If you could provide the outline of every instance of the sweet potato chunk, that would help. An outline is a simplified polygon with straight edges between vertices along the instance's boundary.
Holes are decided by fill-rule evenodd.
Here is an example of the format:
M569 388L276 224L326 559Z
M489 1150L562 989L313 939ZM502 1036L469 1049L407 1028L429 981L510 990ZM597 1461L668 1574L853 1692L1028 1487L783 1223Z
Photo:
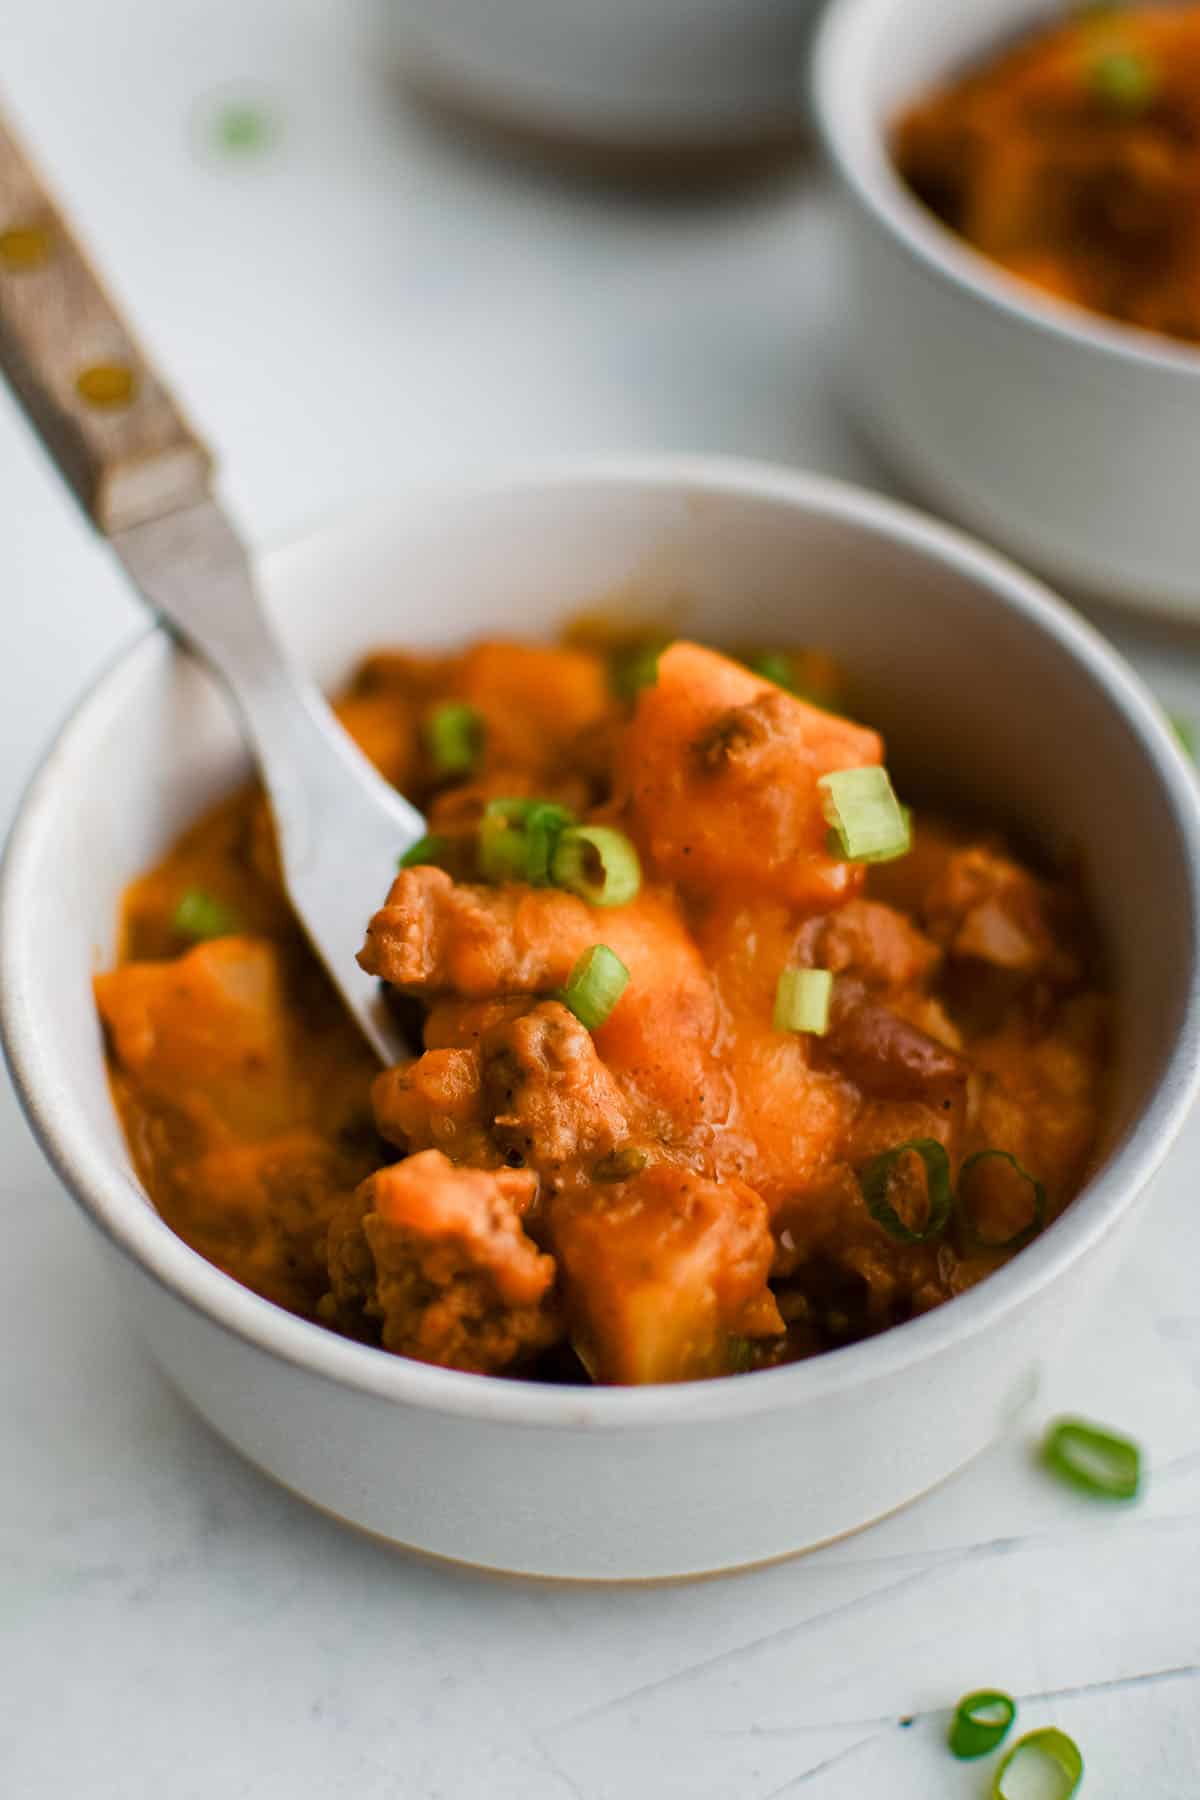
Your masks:
M735 887L805 905L830 904L855 892L863 880L861 868L831 858L826 849L827 828L818 780L832 771L880 763L883 749L879 735L803 702L723 656L687 642L677 642L659 658L657 681L642 692L623 747L624 777L638 829L659 872L692 888Z
M611 704L603 659L581 649L489 640L472 648L463 657L456 686L463 699L475 707L484 719L489 763L496 767L554 769L573 740L604 719Z
M265 1136L290 1125L296 1112L291 1047L295 1036L285 997L280 952L268 940L231 937L201 944L173 962L131 963L96 978L94 992L118 1064L139 1082L144 1092L183 1108L219 1141L229 1137Z
M563 1274L570 1334L581 1358L596 1382L626 1384L685 1381L728 1372L736 1365L737 1339L778 1335L784 1327L766 1280L774 1250L764 1205L754 1191L735 1181L720 1185L681 1169L660 1164L649 1168L618 1188L565 1203L555 1210L551 1229Z
M520 1219L534 1196L536 1180L528 1171L460 1169L432 1149L378 1172L363 1183L331 1224L328 1251L332 1292L325 1310L332 1320L349 1321L357 1313L380 1322L383 1346L390 1351L447 1367L486 1373L504 1372L554 1342L560 1330L549 1300L556 1266L526 1235Z

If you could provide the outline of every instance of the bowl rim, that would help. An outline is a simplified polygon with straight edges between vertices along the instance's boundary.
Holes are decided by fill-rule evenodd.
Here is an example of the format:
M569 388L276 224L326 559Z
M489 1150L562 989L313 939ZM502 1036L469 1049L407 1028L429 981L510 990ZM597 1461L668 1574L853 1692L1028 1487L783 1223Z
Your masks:
M42 1027L23 949L37 932L38 900L33 884L69 755L110 720L162 651L163 633L155 626L117 656L79 701L27 786L11 833L0 878L0 1031L16 1091L48 1159L74 1198L108 1240L176 1299L250 1347L365 1395L439 1414L531 1428L619 1431L751 1417L866 1387L940 1355L985 1331L1055 1282L1116 1226L1162 1162L1200 1087L1200 792L1158 705L1137 676L1091 626L1011 561L914 509L827 476L721 457L654 455L552 461L473 480L431 483L396 500L368 501L268 552L263 567L310 553L321 541L412 517L414 508L555 491L609 487L779 503L828 516L952 568L1067 653L1129 727L1162 791L1189 879L1191 942L1185 1003L1158 1087L1091 1181L1045 1235L967 1294L880 1336L755 1376L635 1389L562 1388L437 1368L349 1341L254 1294L189 1248L151 1208L139 1184L95 1143Z
M1200 349L1062 300L1006 271L944 224L917 198L900 176L886 140L887 120L874 108L864 74L880 31L901 7L908 12L912 0L832 0L815 35L809 78L812 108L819 135L837 174L863 211L914 261L945 285L1016 324L1083 351L1155 373L1200 380ZM1023 0L1013 6L1014 22L1034 8L1038 0Z

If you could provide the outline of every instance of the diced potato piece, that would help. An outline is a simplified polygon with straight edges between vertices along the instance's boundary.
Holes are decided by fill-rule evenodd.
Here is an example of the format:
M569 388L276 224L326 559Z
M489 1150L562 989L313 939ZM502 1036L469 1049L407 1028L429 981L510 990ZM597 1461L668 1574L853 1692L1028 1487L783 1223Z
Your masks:
M640 834L658 871L693 888L721 887L774 895L800 905L822 905L847 897L862 883L862 869L829 856L820 778L833 771L881 763L883 746L877 734L799 700L727 658L689 642L677 642L661 655L656 682L642 692L623 747L624 778Z
M735 1181L721 1186L680 1168L659 1164L601 1196L579 1197L556 1208L552 1221L553 1240L564 1276L569 1329L576 1349L596 1382L628 1385L696 1379L730 1372L736 1363L737 1338L779 1335L784 1327L766 1280L774 1250L764 1205L754 1191Z
M212 1133L214 1143L229 1137L264 1136L292 1125L297 1110L291 1048L296 1032L285 1001L279 950L268 941L230 936L199 945L175 961L128 964L95 979L96 999L119 1065L135 1078L145 1093L180 1107Z

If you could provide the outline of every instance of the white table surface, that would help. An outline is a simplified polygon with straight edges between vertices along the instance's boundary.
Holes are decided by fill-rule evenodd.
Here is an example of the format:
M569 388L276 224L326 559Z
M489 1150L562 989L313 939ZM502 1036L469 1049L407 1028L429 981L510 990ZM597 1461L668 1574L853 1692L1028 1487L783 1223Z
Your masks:
M998 1683L1022 1698L1022 1723L1059 1723L1086 1748L1089 1800L1193 1800L1200 1790L1200 1203L1197 1125L1175 1152L1130 1261L1087 1337L1055 1373L1030 1424L933 1497L850 1543L766 1572L677 1589L594 1591L505 1582L428 1566L358 1539L274 1488L212 1437L168 1390L120 1317L74 1210L42 1163L6 1088L0 1100L5 1255L0 1260L0 1793L35 1800L308 1800L773 1800L915 1800L984 1794L985 1775L944 1752L945 1709L967 1687ZM370 19L344 0L6 0L1 33L6 100L83 221L116 286L224 460L228 496L254 542L274 541L347 502L426 473L541 451L668 447L734 451L808 463L882 484L839 420L821 346L836 299L827 265L829 196L813 170L758 197L677 207L577 193L440 140L403 111L374 62ZM3 393L0 397L1 805L6 819L39 750L78 690L141 622ZM1144 1504L1115 1513L1059 1490L1030 1465L1030 1433L1063 1408L1129 1426L1147 1446L1153 1473ZM221 90L267 96L284 121L275 151L237 164L209 153L198 118ZM1200 652L1182 638L1124 626L1117 635L1173 703L1200 709Z

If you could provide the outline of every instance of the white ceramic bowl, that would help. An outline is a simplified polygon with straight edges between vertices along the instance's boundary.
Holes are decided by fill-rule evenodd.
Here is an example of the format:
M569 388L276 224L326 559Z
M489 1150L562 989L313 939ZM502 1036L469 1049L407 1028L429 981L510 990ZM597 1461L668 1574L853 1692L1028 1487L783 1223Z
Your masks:
M285 636L323 682L337 684L368 645L443 644L498 630L545 634L604 596L636 594L647 613L689 594L696 633L825 644L849 666L903 782L930 784L988 818L1015 818L1044 843L1082 852L1112 960L1118 996L1118 1069L1104 1163L1087 1190L1040 1240L974 1292L894 1332L810 1362L746 1378L636 1391L554 1388L443 1371L346 1341L258 1299L191 1252L158 1218L137 1183L109 1098L89 976L111 958L119 893L204 805L247 771L225 701L203 671L154 631L102 678L60 737L30 791L10 846L0 920L0 992L5 1040L19 1090L45 1149L102 1239L124 1307L173 1381L225 1437L278 1479L337 1515L408 1545L495 1568L591 1579L680 1575L770 1559L848 1532L894 1509L961 1466L1015 1416L1116 1259L1123 1231L1197 1087L1200 824L1192 780L1153 701L1102 640L1026 576L947 529L881 500L815 477L710 461L631 461L393 502L266 558L263 577Z
M817 121L845 192L841 362L850 405L870 437L941 508L1059 580L1105 599L1200 618L1200 510L1194 494L1200 427L1200 352L1068 306L1009 276L940 224L902 184L888 152L889 129L905 104L1012 38L1062 16L1061 0L835 0L822 25L813 57Z
M811 29L822 0L380 0L390 46L406 71L430 91L491 117L571 140L629 146L718 146L794 131L803 120L803 73Z

